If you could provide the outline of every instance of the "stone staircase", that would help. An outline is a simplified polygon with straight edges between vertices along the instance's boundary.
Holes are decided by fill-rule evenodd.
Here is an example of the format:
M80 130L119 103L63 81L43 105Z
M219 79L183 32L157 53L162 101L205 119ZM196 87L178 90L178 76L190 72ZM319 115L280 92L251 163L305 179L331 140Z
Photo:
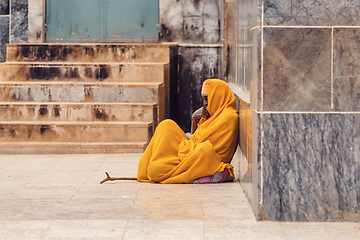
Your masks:
M169 87L169 46L156 44L15 44L8 44L7 49L7 62L0 64L0 154L42 153L46 154L59 153L63 154L86 153L110 153L143 152L152 136L155 126L165 117Z

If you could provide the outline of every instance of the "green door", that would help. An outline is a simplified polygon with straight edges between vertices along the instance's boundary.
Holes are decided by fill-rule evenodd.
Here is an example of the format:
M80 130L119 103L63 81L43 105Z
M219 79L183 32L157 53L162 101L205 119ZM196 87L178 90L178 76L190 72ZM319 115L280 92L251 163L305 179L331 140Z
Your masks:
M158 0L46 0L46 38L47 42L158 42L159 11L159 5Z

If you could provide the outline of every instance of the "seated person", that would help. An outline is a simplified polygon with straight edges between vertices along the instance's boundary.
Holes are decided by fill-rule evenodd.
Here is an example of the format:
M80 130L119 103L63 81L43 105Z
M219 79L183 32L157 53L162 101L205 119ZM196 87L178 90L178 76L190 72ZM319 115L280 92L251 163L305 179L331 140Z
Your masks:
M194 112L192 119L192 127L191 134L186 135L180 127L173 120L164 120L158 125L150 142L139 162L137 180L141 182L170 183L199 183L222 182L231 180L234 178L232 165L230 164L237 145L238 127L238 116L236 108L235 98L226 82L218 79L208 79L203 83L202 92L205 108L203 107Z

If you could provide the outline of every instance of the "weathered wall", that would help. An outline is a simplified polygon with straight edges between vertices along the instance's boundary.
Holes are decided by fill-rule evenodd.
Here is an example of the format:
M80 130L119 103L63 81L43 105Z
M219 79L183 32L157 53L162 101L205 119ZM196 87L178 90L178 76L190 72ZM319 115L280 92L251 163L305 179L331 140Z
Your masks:
M251 112L252 123L251 131L242 128L243 141L253 145L246 147L240 142L240 180L252 203L255 213L259 219L265 219L287 221L316 221L341 220L360 221L359 205L360 199L360 160L359 121L360 117L359 104L360 87L357 67L360 63L358 59L360 42L359 1L304 1L262 0L242 1L237 2L245 9L249 1L254 7L248 12L255 17L257 24L245 27L244 50L247 46L246 35L252 36L251 46L254 50L249 58L245 57L243 67L231 71L237 71L237 77L245 72L244 82L246 87L246 60L251 64L250 104L241 104L240 119L247 118ZM231 79L246 92L246 88L236 79ZM249 148L253 154L249 160ZM238 13L237 18L243 18ZM244 18L244 25L248 26Z
M170 102L171 111L169 116L176 120L181 127L186 131L190 131L190 120L192 112L202 105L200 93L201 85L204 80L208 78L222 78L222 31L221 26L222 12L221 8L223 0L159 0L160 22L159 32L160 36L160 42L172 43L171 54L171 76L170 85L171 89ZM7 0L0 0L0 61L5 61L6 51L5 44L9 43L28 42L33 43L44 42L43 24L45 15L44 0L13 0L9 3ZM9 26L9 18L12 17L12 26ZM6 10L11 7L11 11Z
M172 61L170 86L171 90L171 118L175 119L179 126L186 131L190 131L191 116L193 111L202 106L202 100L200 94L202 83L206 78L222 78L222 46L221 42L222 34L221 24L222 12L222 0L160 0L160 42L169 42L176 43L172 49Z

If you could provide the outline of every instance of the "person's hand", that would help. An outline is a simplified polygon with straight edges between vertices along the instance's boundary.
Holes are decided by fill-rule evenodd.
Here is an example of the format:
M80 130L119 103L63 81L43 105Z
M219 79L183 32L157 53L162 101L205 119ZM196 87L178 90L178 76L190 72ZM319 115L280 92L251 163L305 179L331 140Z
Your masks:
M192 119L195 120L202 118L200 117L209 118L210 116L210 115L208 111L203 107L201 107L192 114Z

